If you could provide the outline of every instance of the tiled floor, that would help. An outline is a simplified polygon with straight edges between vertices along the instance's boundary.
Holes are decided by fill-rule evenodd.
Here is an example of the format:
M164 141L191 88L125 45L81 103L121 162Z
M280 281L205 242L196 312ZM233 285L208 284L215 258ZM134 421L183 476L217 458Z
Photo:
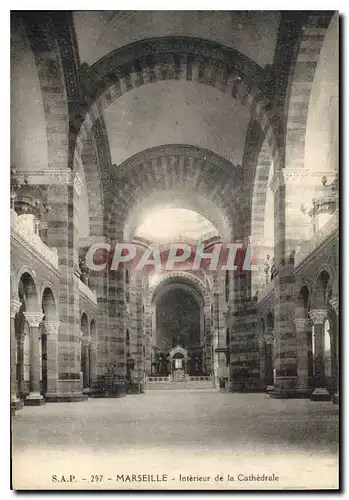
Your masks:
M330 403L317 403L306 400L274 400L263 394L243 394L221 393L212 390L194 391L150 391L142 395L132 395L119 399L93 399L78 403L47 404L43 407L26 407L17 413L13 421L13 458L14 486L57 487L52 478L52 474L75 474L74 484L59 483L59 487L94 488L90 476L94 474L110 475L111 479L103 479L99 486L105 488L225 488L244 488L335 487L337 482L338 407ZM149 485L142 481L130 484L122 480L115 483L116 474L164 473L172 475L164 485L158 482ZM281 478L277 481L240 480L242 476L262 472L274 473ZM208 482L182 481L188 474L213 476ZM217 482L213 478L221 473L225 480Z

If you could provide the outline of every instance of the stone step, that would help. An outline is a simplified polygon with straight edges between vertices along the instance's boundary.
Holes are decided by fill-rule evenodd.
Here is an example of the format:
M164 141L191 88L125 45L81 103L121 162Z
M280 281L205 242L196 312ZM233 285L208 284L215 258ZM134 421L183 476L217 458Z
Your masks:
M210 389L214 388L212 381L191 381L177 382L171 381L173 382L147 382L145 385L145 390L182 390L189 389L187 390L194 389Z

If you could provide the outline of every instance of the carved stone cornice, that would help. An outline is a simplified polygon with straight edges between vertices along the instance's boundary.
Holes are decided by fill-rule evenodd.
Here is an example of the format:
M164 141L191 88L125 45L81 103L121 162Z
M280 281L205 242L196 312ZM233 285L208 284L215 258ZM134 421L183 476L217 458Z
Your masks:
M44 316L45 315L41 312L34 312L26 311L22 314L24 314L26 320L31 328L34 327L39 327L40 323L41 323Z
M11 299L10 306L10 316L11 318L15 318L15 316L18 312L22 304L20 301L15 299Z
M326 309L313 309L309 311L309 315L314 325L322 325L328 313Z
M48 170L43 170L44 178L51 184L58 184L62 185L71 183L72 177L72 171L69 169L46 169Z
M331 178L336 176L334 172L313 172L309 170L304 169L291 170L287 168L283 170L284 180L288 182L293 182L291 181L297 182L301 181L306 183L309 182L314 188L314 179L317 184L317 179L321 179L325 177Z
M48 320L46 321L44 321L43 325L44 323L46 333L51 339L59 337L58 336L58 335L60 323L59 321L51 320L53 321Z
M339 299L336 295L329 300L330 305L336 313L338 316L339 312Z
M25 180L28 185L72 185L76 191L79 196L83 188L82 181L78 173L73 171L70 169L43 169L45 170L31 171L16 171L16 178L20 183L24 183Z

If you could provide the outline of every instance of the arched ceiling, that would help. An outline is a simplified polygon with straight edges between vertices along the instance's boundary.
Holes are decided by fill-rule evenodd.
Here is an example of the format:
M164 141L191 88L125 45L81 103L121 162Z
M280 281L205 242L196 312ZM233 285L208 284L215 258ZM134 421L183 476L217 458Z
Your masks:
M191 210L183 209L159 209L145 214L136 232L135 236L149 240L154 243L161 243L176 242L185 240L200 241L209 235L211 237L219 234L211 222L201 215Z
M183 188L179 190L172 189L154 192L149 196L144 199L140 199L129 212L124 231L124 239L128 241L135 237L142 237L137 230L143 222L146 215L150 213L161 213L165 211L180 209L183 212L192 212L206 222L208 228L213 228L213 231L225 239L229 239L230 233L230 227L229 222L217 205L208 198L202 195L196 190L194 194L190 189L186 190ZM196 236L203 236L201 230Z
M263 67L268 64L272 64L276 45L280 13L276 11L75 11L74 20L81 62L91 64L117 48L142 39L149 38L178 35L202 38L223 44L236 49Z
M151 293L152 300L159 291L171 284L176 284L180 283L185 284L195 289L202 298L204 298L206 289L205 283L200 279L199 273L196 274L183 271L177 272L178 271L167 272L157 273L152 274L149 278L149 282Z
M249 218L249 197L245 190L246 180L249 175L248 169L233 165L222 157L205 149L184 145L163 145L146 150L131 157L116 169L114 180L110 187L108 207L106 211L105 227L108 237L119 240L121 238L132 239L145 211L161 207L165 203L167 208L180 208L192 210L204 216L215 226L223 240L229 241L234 231L235 238L246 231L245 225Z
M235 99L227 94L223 94L216 88L191 81L159 81L133 90L123 95L103 112L108 134L112 163L118 165L131 156L150 147L173 143L183 143L208 149L224 157L234 164L241 164L244 150L245 138L251 113Z

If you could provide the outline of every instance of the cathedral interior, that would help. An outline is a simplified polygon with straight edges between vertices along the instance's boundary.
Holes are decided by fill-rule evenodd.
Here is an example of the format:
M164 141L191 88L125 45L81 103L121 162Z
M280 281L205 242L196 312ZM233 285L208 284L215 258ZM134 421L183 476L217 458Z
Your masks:
M11 17L11 409L17 419L27 407L67 402L84 404L94 398L142 398L147 391L204 388L226 393L264 393L272 406L276 399L304 399L339 404L338 210L338 13L326 11L13 11ZM240 273L218 269L139 271L130 266L93 272L86 263L86 254L92 245L114 245L119 242L130 242L142 247L183 243L210 248L219 243L235 243L253 248L253 272Z

